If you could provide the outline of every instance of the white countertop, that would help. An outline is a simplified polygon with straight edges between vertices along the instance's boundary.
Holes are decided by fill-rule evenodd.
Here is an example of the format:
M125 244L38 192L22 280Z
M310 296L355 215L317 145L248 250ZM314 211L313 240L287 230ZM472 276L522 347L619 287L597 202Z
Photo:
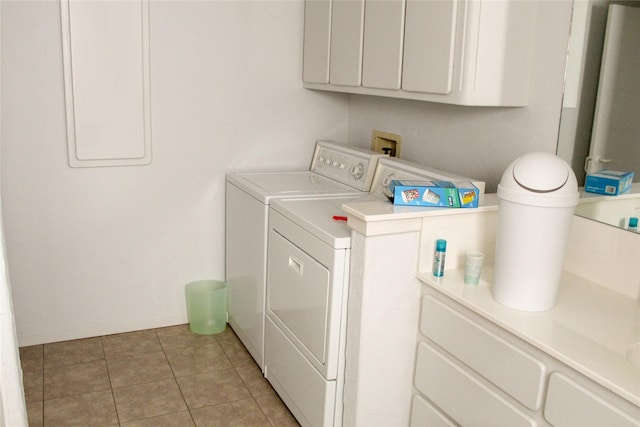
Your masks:
M447 215L462 215L475 214L479 212L496 211L498 207L498 198L496 193L482 194L478 208L449 208L427 207L395 205L387 200L381 200L371 197L365 197L343 205L342 209L348 214L348 225L355 230L366 236L420 230L422 226L422 218Z
M490 289L493 272L492 267L484 267L479 286L464 285L462 270L447 270L443 278L435 278L431 272L418 274L418 279L433 288L571 367L625 399L640 406L640 370L635 369L626 359L626 350L630 344L640 342L640 301L615 292L570 273L564 272L555 308L544 312L528 312L515 310L501 305L493 300Z

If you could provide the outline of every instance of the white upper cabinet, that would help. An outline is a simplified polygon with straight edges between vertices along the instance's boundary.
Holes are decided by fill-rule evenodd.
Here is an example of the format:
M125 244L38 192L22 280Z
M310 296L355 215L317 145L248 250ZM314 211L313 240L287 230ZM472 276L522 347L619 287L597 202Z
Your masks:
M452 89L453 80L454 46L456 34L456 15L458 2L454 0L431 1L407 0L406 13L404 57L402 71L402 90L440 94L449 94Z
M331 16L332 0L310 0L305 2L304 25L303 62L303 81L309 83L320 83L325 84L329 83L329 61L331 29Z
M310 0L305 1L304 87L311 89L327 90L475 106L526 106L528 101L537 6L534 0ZM307 73L308 68L322 58L330 58L326 80L310 79ZM318 26L323 28L323 36L327 34L325 43L309 43L309 39L317 39Z
M364 12L365 0L333 0L333 4L331 16L331 38L330 61L330 72L329 81L333 84L337 85L360 86L362 77L362 59Z
M403 51L403 35L405 12L405 0L366 0L365 5L365 11L362 85L370 88L393 89L399 89L401 82L401 67Z

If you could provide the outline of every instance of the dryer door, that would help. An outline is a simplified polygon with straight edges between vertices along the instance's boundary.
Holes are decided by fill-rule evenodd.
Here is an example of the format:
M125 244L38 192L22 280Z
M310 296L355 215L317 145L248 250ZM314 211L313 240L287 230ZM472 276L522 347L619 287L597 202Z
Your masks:
M323 372L327 355L326 344L330 295L330 272L327 268L275 231L271 229L269 239L268 280L268 312L273 321L319 369Z

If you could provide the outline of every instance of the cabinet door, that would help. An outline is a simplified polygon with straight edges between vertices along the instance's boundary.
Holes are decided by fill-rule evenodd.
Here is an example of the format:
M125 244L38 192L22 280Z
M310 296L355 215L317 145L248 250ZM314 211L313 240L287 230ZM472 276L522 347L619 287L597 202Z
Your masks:
M404 55L402 73L402 90L441 94L449 94L452 89L457 7L458 0L435 0L431 1L415 0L407 0L404 42Z
M362 71L362 56L364 13L364 0L333 0L331 24L330 79L330 84L354 86L360 86Z
M362 86L373 88L390 89L400 89L403 46L403 39L405 12L405 0L371 0L365 2L365 13Z
M304 23L303 64L303 81L310 83L322 83L327 84L329 81L329 63L331 28L331 7L332 5L330 0L305 0Z

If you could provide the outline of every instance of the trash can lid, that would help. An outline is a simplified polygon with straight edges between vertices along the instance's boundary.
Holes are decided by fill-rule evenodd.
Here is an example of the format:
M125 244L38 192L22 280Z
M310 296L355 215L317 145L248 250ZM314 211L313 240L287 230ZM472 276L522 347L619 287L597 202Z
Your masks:
M517 159L508 166L503 175L498 188L498 196L502 199L529 205L553 207L562 207L575 206L579 198L576 176L566 162L553 154L536 152L527 154Z
M519 185L532 191L547 192L554 191L560 188L567 182L570 171L565 162L556 156L546 153L531 153L516 160L513 166L513 176L515 180Z

